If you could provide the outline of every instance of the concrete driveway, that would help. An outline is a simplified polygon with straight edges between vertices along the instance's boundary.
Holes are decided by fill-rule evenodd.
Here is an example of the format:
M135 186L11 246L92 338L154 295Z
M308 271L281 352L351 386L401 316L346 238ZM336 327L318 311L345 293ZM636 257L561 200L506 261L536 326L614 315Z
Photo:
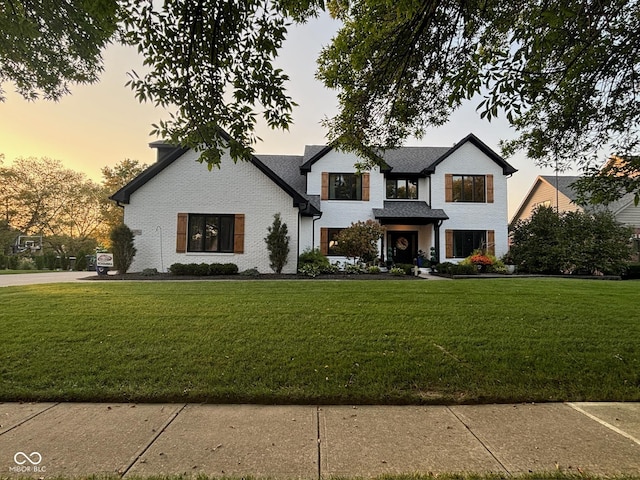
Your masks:
M26 274L6 274L0 275L0 287L14 286L31 285L35 284L79 282L88 277L98 275L94 272L88 271L72 272L62 271L60 272L32 273Z

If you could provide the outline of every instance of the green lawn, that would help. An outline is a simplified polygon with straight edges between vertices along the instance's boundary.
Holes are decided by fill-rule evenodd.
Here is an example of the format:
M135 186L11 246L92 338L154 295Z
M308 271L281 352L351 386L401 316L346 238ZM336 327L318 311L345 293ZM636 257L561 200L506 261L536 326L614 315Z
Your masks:
M1 288L0 293L0 401L28 400L307 403L453 403L544 401L640 401L640 316L638 282L513 278L492 280L440 281L307 281L103 282Z

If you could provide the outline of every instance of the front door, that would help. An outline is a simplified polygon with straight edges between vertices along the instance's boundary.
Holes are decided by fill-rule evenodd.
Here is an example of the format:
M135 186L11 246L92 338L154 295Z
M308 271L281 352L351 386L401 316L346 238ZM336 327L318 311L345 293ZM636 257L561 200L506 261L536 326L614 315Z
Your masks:
M417 257L417 231L392 231L388 233L388 256L397 264L413 264L414 259Z

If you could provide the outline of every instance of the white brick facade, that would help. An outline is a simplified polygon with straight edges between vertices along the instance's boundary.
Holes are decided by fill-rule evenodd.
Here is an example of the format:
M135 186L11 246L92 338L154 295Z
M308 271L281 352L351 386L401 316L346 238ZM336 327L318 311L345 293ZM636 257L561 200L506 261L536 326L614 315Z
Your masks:
M431 247L438 247L440 261L457 261L461 259L447 256L447 231L484 231L493 243L489 246L499 257L508 250L507 203L507 176L516 171L472 134L452 148L423 147L395 150L386 169L375 168L362 178L362 200L332 200L327 195L327 179L330 174L355 173L355 165L359 160L355 155L319 147L310 147L305 156L256 156L252 162L234 162L227 154L222 158L221 167L208 171L206 166L197 162L197 153L161 146L159 162L111 197L125 206L125 223L136 232L135 243L137 250L131 272L153 267L164 272L174 263L235 263L241 271L255 267L262 273L271 273L265 239L276 212L288 226L290 253L284 273L296 272L298 254L311 247L327 251L329 229L345 228L355 222L378 218L388 231L380 243L381 257L398 261L399 238L404 235L411 240L411 254L406 261L411 262L419 249L428 254ZM243 253L209 253L184 251L184 242L188 236L185 230L178 236L178 214L196 214L244 216ZM486 201L476 203L446 201L446 175L477 175L492 179L493 187L490 201L488 185ZM406 177L418 182L418 199L386 199L386 179ZM343 257L331 256L332 261L345 261ZM179 251L180 236L183 242L183 252Z
M145 268L167 269L172 263L236 263L240 271L254 267L263 273L272 272L264 239L276 213L280 213L283 223L287 223L290 239L290 256L283 273L295 273L297 267L298 221L298 209L293 207L292 198L252 164L247 162L234 163L228 155L222 159L221 168L208 171L206 165L196 162L197 154L193 151L189 151L159 173L150 181L132 193L129 204L125 206L125 223L133 230L142 231L135 237L136 255L130 271L140 271ZM208 214L245 214L244 253L176 253L177 213Z

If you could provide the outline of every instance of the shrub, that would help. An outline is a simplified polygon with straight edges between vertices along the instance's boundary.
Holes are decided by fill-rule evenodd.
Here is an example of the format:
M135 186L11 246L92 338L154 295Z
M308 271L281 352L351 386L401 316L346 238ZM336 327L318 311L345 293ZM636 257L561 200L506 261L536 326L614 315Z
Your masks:
M147 269L143 269L141 273L142 276L153 276L158 275L158 270L155 268L145 268Z
M6 255L0 253L0 269L5 269L7 268L8 258Z
M169 267L169 271L174 275L187 275L187 266L181 263L174 263Z
M288 229L286 223L282 223L280 213L276 213L274 216L274 220L272 226L268 227L268 234L265 240L269 254L270 266L276 274L280 274L283 268L287 263L290 250L289 246L290 238L288 235Z
M47 252L43 255L44 259L44 267L50 270L55 270L57 261L56 263L57 257L56 259L56 254L52 252Z
M238 273L238 268L236 264L230 263L220 264L222 263L215 263L209 264L204 262L199 264L195 263L186 264L176 263L172 264L169 268L169 270L173 275L184 276L204 276L227 275L234 275Z
M112 230L110 234L114 263L114 268L121 274L126 274L131 264L136 253L136 249L134 245L134 235L130 228L124 224L121 224Z
M17 270L34 270L36 269L36 265L32 258L23 258L19 261Z
M554 274L583 272L589 274L602 273L621 274L630 256L630 247L629 238L632 230L616 221L611 212L566 212L559 215L550 207L538 207L529 220L518 222L512 230L513 243L511 249L511 254L520 271L535 273L549 273Z
M474 275L478 273L477 266L469 263L461 263L457 264L450 262L445 262L437 265L437 272L446 275Z
M361 222L352 223L350 227L341 230L337 237L337 251L348 258L357 259L365 263L373 261L378 255L378 242L384 234L385 229L376 221L370 219L365 222Z
M347 274L357 275L360 274L367 273L367 268L359 264L347 264L345 267L344 272Z
M42 255L38 255L33 258L33 259L35 263L37 271L38 270L43 270L45 267L45 259Z
M410 264L403 264L399 263L394 265L396 266L394 267L402 269L405 273L407 275L412 275L413 273L414 265Z
M247 276L256 277L260 275L260 273L257 268L251 268L240 272L241 277L242 276Z
M379 274L381 273L381 269L377 266L372 266L368 267L368 273L371 274Z
M16 270L18 269L19 261L19 257L13 255L8 257L8 268L12 270Z
M298 270L298 273L302 275L314 278L319 275L321 274L321 270L318 266L318 265L311 263L307 263L301 265Z
M225 264L218 263L214 263L209 266L208 274L213 276L218 275L234 275L238 273L238 268L236 264L230 263L223 263Z
M390 274L396 276L402 276L406 275L405 269L397 267L392 267L389 271Z

